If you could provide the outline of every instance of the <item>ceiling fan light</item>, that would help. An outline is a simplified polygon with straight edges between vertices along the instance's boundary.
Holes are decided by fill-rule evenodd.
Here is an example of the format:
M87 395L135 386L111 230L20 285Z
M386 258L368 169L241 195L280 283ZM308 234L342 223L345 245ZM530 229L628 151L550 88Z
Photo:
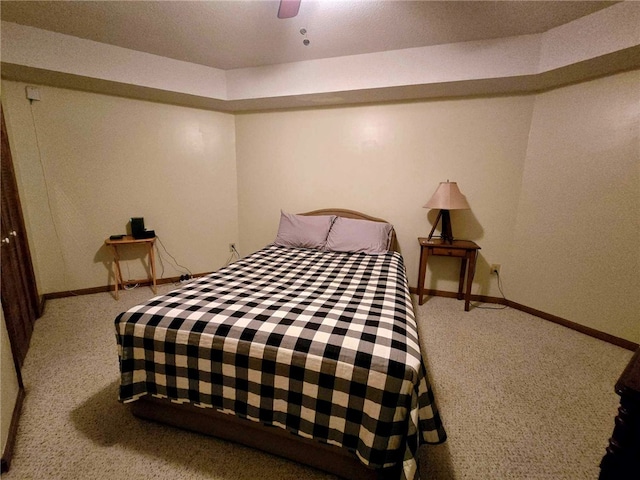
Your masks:
M297 15L300 7L301 0L280 0L280 3L278 12L277 17L281 19L293 18Z

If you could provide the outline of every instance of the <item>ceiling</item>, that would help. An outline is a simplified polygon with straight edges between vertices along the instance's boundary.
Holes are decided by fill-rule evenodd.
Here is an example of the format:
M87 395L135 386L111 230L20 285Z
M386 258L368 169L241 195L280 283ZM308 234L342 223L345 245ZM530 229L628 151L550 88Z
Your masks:
M298 17L282 20L277 18L278 0L190 1L1 1L2 20L175 59L226 70L427 46L539 33L607 7L617 2L589 1L377 1L302 0ZM309 46L302 44L305 39L309 40Z

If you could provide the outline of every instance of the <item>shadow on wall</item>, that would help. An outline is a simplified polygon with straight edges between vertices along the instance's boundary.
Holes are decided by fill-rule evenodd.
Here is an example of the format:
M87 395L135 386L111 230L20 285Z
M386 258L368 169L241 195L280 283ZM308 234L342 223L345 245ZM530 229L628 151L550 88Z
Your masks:
M151 277L151 266L149 262L147 245L142 244L126 245L126 248L119 248L118 251L123 278L125 281L135 279L146 279ZM114 285L115 281L115 270L114 257L110 248L103 243L94 255L93 262L103 264L107 274L106 281L106 285Z
M483 238L485 231L472 210L456 210L450 212L451 222L454 239L460 239L477 241ZM439 209L430 209L427 214L428 223L424 226L428 228L423 236L426 237L436 221ZM439 236L441 233L442 221L440 221L434 232L434 236Z

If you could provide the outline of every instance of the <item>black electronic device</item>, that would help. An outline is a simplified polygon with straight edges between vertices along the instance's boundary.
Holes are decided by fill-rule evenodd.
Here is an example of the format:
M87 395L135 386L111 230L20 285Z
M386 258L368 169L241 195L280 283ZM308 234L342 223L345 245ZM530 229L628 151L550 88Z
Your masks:
M110 240L119 240L123 239L125 235L121 234L116 234L118 235L112 235L110 236Z
M131 217L130 221L131 227L131 232L132 236L136 239L146 239L155 237L155 230L146 230L143 217Z
M131 234L134 238L138 239L143 237L145 231L144 222L144 217L132 217L130 220L131 230Z

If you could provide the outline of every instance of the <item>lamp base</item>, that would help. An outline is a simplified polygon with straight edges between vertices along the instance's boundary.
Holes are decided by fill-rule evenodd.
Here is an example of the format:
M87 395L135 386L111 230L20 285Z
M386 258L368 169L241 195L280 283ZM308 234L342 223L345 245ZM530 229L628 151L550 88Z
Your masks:
M428 240L431 240L434 232L437 226L442 218L442 225L441 238L443 242L448 244L452 244L453 240L450 218L450 214L449 210L442 209L438 213L438 215L431 231L428 237Z

